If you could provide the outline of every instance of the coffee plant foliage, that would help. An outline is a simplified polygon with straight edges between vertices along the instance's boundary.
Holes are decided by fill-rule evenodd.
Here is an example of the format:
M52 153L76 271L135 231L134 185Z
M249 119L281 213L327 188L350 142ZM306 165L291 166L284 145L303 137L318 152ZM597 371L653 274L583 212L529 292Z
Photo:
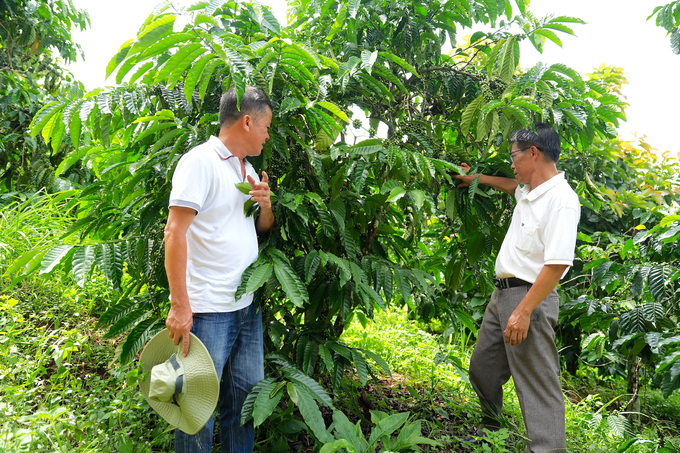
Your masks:
M387 363L370 351L349 348L338 339L352 318L364 322L391 304L406 305L415 317L443 319L452 329L476 330L486 298L493 289L493 262L511 218L513 199L473 182L469 188L457 189L451 176L464 161L475 171L510 176L508 138L513 131L540 121L551 123L563 138L563 166L584 207L585 235L625 234L647 212L650 238L669 233L659 206L677 199L648 202L636 182L641 175L616 140L616 129L625 118L625 103L619 89L625 80L617 68L603 67L585 77L562 63L520 68L520 42L528 39L538 52L584 22L569 16L534 17L525 0L371 1L289 1L289 26L282 26L268 8L253 3L216 0L200 2L184 10L161 4L150 14L135 37L124 43L105 69L117 86L49 103L33 119L30 130L66 156L53 173L58 182L74 165L90 170L93 180L66 191L75 220L58 246L36 248L20 256L7 271L17 284L33 271L49 275L57 266L71 271L82 286L97 267L120 295L100 318L110 337L125 335L119 350L122 362L130 361L149 338L164 327L169 293L163 262L163 231L173 170L182 154L216 134L219 99L223 91L234 85L240 97L248 84L260 86L273 100L274 116L263 155L250 159L257 170L269 173L275 200L276 227L261 243L260 257L245 272L237 295L253 292L264 313L268 378L257 385L243 409L244 420L253 417L257 426L271 416L296 424L281 398L294 402L315 438L327 444L343 440L324 428L317 403L331 407L333 402L317 380L325 374L332 389L338 390L348 369L365 385L377 365L389 374ZM602 263L583 252L572 274L585 274ZM493 29L471 34L461 46L455 42L463 27ZM650 190L661 193L673 184L656 177ZM663 270L664 298L675 288ZM569 287L574 299L585 292L585 284ZM355 138L356 126L369 130L369 138Z
M89 24L89 17L85 11L77 9L71 0L41 0L37 1L15 0L4 0L0 6L0 106L0 194L34 191L43 187L52 190L54 183L54 170L68 150L48 146L44 141L30 136L26 132L32 119L42 106L58 97L72 100L83 95L82 85L74 80L71 74L61 66L65 63L74 62L82 52L79 45L73 42L70 35L74 29L84 30ZM72 171L64 179L82 180L86 175ZM56 190L62 190L63 185Z

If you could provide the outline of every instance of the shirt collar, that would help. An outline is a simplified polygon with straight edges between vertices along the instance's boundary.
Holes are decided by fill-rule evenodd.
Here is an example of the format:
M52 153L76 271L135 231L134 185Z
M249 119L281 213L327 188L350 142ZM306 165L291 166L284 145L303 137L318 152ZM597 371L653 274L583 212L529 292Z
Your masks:
M208 142L212 147L219 157L223 160L233 160L238 162L238 158L230 152L219 138L215 136L211 136L208 141ZM248 159L244 159L245 164L249 165Z
M226 148L220 139L215 136L211 136L208 141L208 142L223 161L231 158L235 156Z
M560 171L559 173L541 184L533 190L525 194L526 199L530 202L535 200L547 192L558 184L565 179L564 172ZM528 191L529 189L528 185L526 185L521 189Z

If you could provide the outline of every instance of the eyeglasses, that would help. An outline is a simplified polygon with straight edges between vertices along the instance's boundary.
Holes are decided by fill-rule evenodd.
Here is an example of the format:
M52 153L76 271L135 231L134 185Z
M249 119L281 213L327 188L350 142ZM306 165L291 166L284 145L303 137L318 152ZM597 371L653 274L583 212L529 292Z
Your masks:
M522 152L527 150L532 147L530 146L523 149L518 150L510 152L509 151L510 160L514 162L514 154L517 153Z

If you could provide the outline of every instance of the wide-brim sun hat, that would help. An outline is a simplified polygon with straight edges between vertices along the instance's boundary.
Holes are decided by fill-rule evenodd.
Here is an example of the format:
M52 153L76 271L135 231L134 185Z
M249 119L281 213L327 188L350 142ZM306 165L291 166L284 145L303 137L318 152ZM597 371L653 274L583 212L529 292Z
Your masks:
M186 357L182 357L182 341L176 347L169 335L168 329L164 329L149 340L140 356L143 370L148 373L145 379L140 382L140 388L149 405L165 420L185 433L192 435L197 433L214 414L219 395L219 384L214 365L206 347L195 335L190 334L190 347Z

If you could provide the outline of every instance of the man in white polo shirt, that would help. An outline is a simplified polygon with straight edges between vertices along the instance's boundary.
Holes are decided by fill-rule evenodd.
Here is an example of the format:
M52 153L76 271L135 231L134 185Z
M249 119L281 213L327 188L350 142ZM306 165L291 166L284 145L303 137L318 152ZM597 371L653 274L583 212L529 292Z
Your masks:
M188 354L191 330L207 348L214 363L220 384L219 405L221 452L252 452L254 437L253 421L240 427L240 412L245 398L255 384L264 378L263 343L261 313L250 292L236 301L235 294L244 270L258 258L258 235L268 232L274 225L267 174L263 171L261 181L246 157L259 155L267 139L272 117L272 103L261 89L248 86L238 106L235 90L231 89L222 96L219 117L219 135L194 148L181 158L173 175L169 214L165 230L165 264L171 292L171 306L166 323L175 345L183 341L183 355ZM213 417L196 435L188 435L178 429L175 433L175 452L211 452L213 432ZM249 198L257 202L260 209L256 219L244 216L244 204ZM251 185L250 195L243 195L234 184L248 181Z
M535 131L523 128L512 135L510 157L516 179L481 175L454 175L466 187L478 176L479 182L515 196L517 202L511 223L496 260L496 288L486 309L470 363L469 378L481 402L483 418L481 426L497 430L502 411L503 399L502 386L512 375L528 434L527 452L566 452L564 397L561 390L559 358L554 341L554 328L558 320L559 300L554 288L573 263L580 208L579 198L555 166L560 154L560 139L558 134L547 124L535 124ZM466 172L471 168L463 163L460 168Z

